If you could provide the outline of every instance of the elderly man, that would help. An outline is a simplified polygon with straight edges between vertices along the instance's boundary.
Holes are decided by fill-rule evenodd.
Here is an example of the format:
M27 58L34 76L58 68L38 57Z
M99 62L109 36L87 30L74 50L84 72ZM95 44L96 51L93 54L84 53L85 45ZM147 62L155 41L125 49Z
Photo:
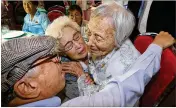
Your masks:
M64 74L61 70L62 68L57 59L54 55L57 53L57 44L55 39L45 36L47 37L39 37L25 38L13 39L1 44L2 51L1 67L2 65L1 78L1 84L2 106L17 106L27 104L29 106L35 105L37 101L41 104L37 106L43 106L46 104L50 104L50 106L59 105L57 104L51 104L50 102L59 102L59 99L51 98L49 102L47 99L55 95L62 90L65 84ZM149 81L153 75L157 72L160 66L160 60L162 49L168 47L174 43L172 36L165 32L161 32L155 39L153 43L148 48L146 52L141 56L138 59L131 69L122 77L115 77L107 84L103 90L90 96L82 96L71 100L63 104L62 106L133 106L136 101L142 95L145 86ZM43 103L39 102L43 101Z
M56 50L55 49L56 43L55 39L54 39L50 37L35 37L30 39L24 38L14 39L6 42L1 45L2 50L1 63L2 68L1 73L1 87L2 101L2 105L9 106L17 106L44 99L48 98L55 95L63 89L65 85L65 74L61 71L62 69L60 64L56 63L57 62L58 62L53 54Z

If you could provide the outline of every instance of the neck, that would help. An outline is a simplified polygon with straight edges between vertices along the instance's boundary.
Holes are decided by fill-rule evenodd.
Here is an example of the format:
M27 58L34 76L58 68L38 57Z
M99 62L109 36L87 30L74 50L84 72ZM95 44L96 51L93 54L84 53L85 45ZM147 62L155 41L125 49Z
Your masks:
M30 13L30 17L32 21L33 19L35 14L37 10L36 10L32 13Z
M85 63L87 66L88 64L88 56L87 56L83 59L80 60Z

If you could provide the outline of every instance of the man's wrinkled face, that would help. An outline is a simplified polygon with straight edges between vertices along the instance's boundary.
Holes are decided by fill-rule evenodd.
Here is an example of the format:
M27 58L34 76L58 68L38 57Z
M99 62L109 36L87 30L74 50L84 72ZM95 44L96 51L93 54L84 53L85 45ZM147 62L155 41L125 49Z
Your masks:
M50 59L38 66L37 67L40 72L39 73L38 78L38 82L40 82L40 86L42 91L41 93L43 93L40 95L44 95L46 97L54 96L55 95L61 91L65 86L65 73L62 72L62 67L60 63L58 63L59 59L58 61L56 57L51 59ZM42 59L41 59L36 62L40 62L46 59L47 59L47 57Z
M63 28L62 31L63 35L61 39L60 40L61 48L62 46L65 51L63 52L69 57L74 60L78 60L83 59L87 56L88 52L86 43L84 41L80 32L68 26L67 26Z
M91 54L97 57L104 56L105 56L112 51L115 47L115 40L114 35L115 33L111 23L110 24L111 20L110 18L94 17L96 18L91 18L88 24L88 31L87 33L89 41L88 44L89 49Z

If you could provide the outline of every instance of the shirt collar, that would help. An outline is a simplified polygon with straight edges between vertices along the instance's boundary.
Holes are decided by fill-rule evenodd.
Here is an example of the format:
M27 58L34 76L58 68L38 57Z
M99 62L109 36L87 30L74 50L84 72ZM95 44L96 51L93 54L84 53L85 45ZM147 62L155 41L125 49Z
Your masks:
M34 102L19 106L20 107L57 107L61 105L61 99L59 97L55 96L47 99L46 99Z

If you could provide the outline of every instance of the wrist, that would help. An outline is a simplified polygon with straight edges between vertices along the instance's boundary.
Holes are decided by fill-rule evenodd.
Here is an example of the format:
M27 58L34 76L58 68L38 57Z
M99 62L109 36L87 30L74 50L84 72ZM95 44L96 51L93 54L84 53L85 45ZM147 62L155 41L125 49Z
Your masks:
M152 41L152 43L157 45L161 47L163 50L164 48L164 46L163 45L159 43L154 41L153 43Z

